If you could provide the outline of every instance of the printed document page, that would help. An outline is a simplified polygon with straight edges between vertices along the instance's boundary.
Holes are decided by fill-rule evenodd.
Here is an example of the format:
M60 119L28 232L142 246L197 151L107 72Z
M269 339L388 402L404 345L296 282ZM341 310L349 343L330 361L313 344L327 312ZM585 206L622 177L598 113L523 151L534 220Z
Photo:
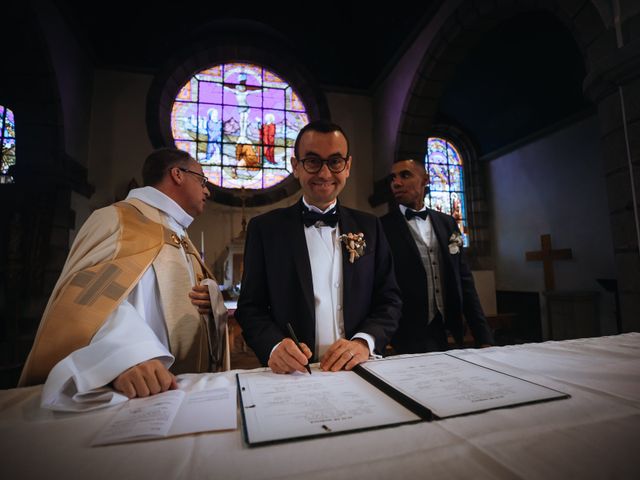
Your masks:
M93 446L172 436L207 431L233 429L237 428L237 406L235 385L196 391L172 390L145 398L138 398L127 401L92 442Z
M419 421L420 418L351 371L323 372L317 368L312 368L312 375L298 372L286 375L269 372L261 372L238 374L238 380L242 401L242 406L248 443L252 444L310 436L320 435Z
M237 398L235 386L224 388L217 388L187 393L169 431L169 436L208 431L237 429Z
M441 418L526 403L565 397L567 395L540 385L468 362L448 354L440 353L398 358L391 357L386 359L367 362L361 365L366 370L383 380L387 384L431 410L436 416Z

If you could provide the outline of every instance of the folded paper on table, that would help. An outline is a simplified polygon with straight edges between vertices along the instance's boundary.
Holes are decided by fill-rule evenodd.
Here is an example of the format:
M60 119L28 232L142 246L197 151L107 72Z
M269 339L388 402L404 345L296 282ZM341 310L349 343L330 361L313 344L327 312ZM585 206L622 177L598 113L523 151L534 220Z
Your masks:
M132 399L125 403L117 413L92 442L92 446L168 437L186 434L219 430L228 430L237 428L237 414L236 387L223 377L206 376L201 378L198 382L192 383L188 377L196 377L187 374L178 385L182 388L144 398Z

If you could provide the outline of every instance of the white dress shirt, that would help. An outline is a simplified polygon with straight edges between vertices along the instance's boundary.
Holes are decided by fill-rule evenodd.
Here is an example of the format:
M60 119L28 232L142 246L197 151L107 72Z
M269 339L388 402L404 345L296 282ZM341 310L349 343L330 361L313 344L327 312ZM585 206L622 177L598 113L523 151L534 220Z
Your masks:
M340 338L345 338L343 300L343 280L342 257L343 251L341 247L339 226L312 225L305 228L305 236L311 265L316 324L316 341L315 350L317 358L321 358L330 346ZM369 334L358 332L351 339L360 338L367 342L371 355L373 355L376 340ZM308 203L303 196L303 204L312 211L320 213L327 213L336 206L336 200L324 211Z

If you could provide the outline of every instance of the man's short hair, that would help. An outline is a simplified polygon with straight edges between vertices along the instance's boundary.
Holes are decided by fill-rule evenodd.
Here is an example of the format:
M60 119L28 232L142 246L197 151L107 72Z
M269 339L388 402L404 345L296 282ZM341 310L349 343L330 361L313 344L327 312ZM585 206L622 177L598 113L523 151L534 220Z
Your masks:
M143 182L144 186L155 186L161 182L168 170L176 166L186 166L192 158L189 153L175 148L166 147L158 149L151 153L145 160L142 171Z
M312 121L300 130L297 136L294 147L294 156L299 160L299 143L304 134L309 131L314 131L324 133L340 132L345 138L347 145L347 152L346 157L349 157L349 140L343 129L338 125L327 120L321 120Z
M413 162L413 163L423 174L427 174L426 168L424 163L411 158L404 158L393 163L399 163L404 161L408 161Z

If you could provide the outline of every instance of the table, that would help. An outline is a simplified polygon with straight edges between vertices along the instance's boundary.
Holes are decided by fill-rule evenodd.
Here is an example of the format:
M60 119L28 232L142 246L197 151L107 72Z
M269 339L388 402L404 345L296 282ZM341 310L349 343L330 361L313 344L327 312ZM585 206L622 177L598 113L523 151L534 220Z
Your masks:
M39 409L41 386L0 391L0 445L2 478L103 479L147 478L152 479L212 478L231 479L294 478L298 479L459 478L640 478L640 332L625 335L463 351L467 358L477 363L535 381L570 394L570 399L496 410L480 414L297 442L250 448L245 444L240 430L197 434L160 440L92 448L87 445L114 413L114 409L82 414L57 414ZM234 376L233 371L220 374Z

